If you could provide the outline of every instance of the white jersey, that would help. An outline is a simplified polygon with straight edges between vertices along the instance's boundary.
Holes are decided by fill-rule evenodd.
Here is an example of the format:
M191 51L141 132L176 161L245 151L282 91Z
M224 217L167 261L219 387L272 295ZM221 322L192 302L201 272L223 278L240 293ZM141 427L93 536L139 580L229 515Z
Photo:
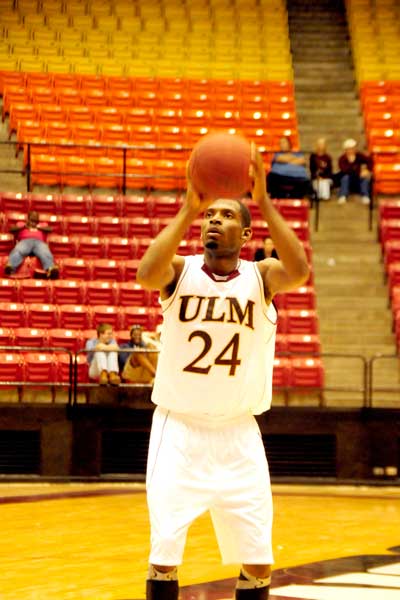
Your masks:
M231 419L244 414L260 414L270 408L272 395L272 380L277 314L274 306L265 302L263 281L256 263L240 260L237 275L227 281L215 281L203 268L205 258L201 255L186 257L183 270L172 296L161 302L164 319L161 336L161 348L153 390L152 399L155 404L172 411L192 416L211 423Z

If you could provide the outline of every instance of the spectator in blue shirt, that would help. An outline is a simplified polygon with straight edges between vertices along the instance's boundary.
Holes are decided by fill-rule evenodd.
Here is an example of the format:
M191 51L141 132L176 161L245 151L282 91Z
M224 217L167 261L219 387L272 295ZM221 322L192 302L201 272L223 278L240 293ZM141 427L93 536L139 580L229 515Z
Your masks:
M280 151L274 154L272 161L271 169L267 177L267 186L269 194L273 198L304 198L310 190L310 179L306 169L306 159L302 152L293 151L290 138L285 136L280 139Z
M88 352L87 356L87 360L89 364L89 377L95 379L99 379L99 385L106 385L109 383L117 387L121 382L118 366L118 353L119 347L113 336L113 329L110 324L102 323L97 326L97 337L87 340L85 348Z

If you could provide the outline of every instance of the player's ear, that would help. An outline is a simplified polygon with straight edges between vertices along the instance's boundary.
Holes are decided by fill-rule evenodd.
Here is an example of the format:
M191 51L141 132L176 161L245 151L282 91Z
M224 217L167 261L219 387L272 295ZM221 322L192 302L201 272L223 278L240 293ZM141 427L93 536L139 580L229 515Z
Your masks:
M250 240L252 236L252 231L250 227L246 227L242 229L242 231L241 235L243 243L244 243Z

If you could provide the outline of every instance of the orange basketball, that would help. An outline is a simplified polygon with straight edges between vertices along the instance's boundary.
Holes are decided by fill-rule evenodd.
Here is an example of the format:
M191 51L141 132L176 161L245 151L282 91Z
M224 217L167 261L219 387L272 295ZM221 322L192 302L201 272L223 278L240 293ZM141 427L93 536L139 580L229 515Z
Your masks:
M245 138L239 135L233 135L226 133L211 133L202 138L194 147L189 160L189 174L194 188L200 195L212 198L236 198L242 196L251 189L251 181L249 175L249 171L251 156L251 145Z

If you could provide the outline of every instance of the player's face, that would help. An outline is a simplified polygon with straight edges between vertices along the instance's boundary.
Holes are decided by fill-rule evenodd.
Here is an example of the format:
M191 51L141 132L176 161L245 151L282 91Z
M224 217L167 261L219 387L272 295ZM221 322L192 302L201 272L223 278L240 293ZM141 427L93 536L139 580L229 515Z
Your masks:
M211 250L230 250L235 253L243 244L243 226L239 204L233 200L218 200L209 206L205 213L202 228L202 240L205 248Z

